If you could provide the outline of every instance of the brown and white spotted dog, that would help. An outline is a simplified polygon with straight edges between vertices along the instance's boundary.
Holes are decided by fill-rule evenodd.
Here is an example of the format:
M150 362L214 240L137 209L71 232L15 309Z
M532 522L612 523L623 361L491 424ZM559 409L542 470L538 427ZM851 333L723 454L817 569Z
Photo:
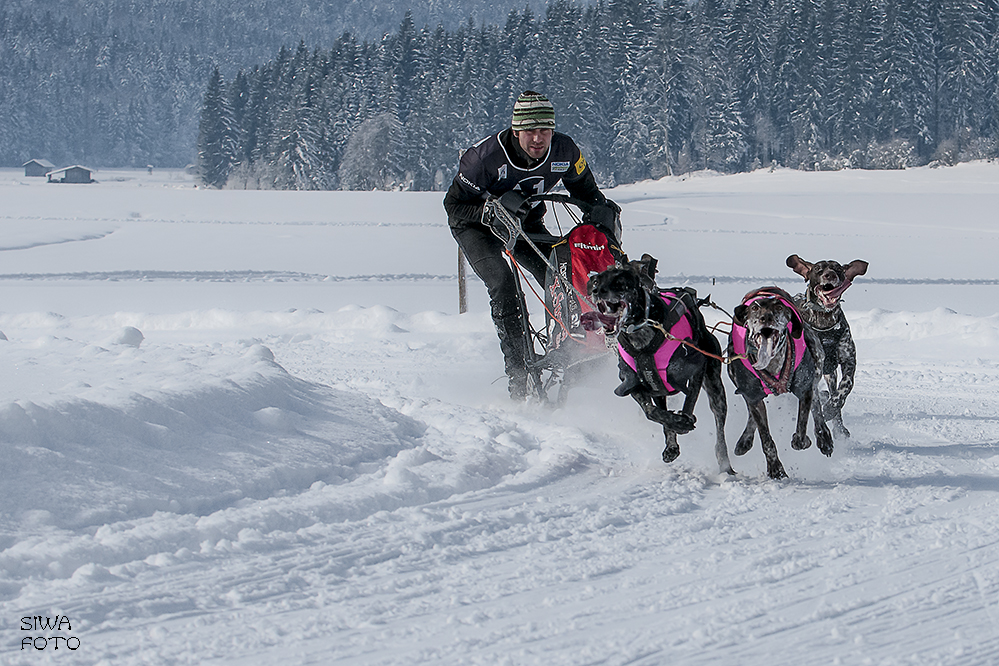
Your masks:
M752 448L755 434L759 432L769 477L779 479L787 476L779 457L774 439L771 435L764 400L769 395L791 393L798 398L798 411L795 432L790 443L794 450L808 449L812 444L806 433L809 413L813 419L817 446L824 455L831 456L833 451L833 437L822 415L817 394L822 354L821 344L808 325L804 323L790 295L776 287L764 287L747 294L740 305L735 308L728 350L729 360L728 370L737 392L745 399L749 414L747 424L734 449L735 455L744 455Z
M844 266L835 261L828 260L810 263L793 254L786 259L787 266L806 279L807 285L805 293L796 295L794 301L804 319L816 333L823 347L824 361L821 373L829 390L822 407L826 420L831 423L836 437L849 437L850 433L843 423L842 408L853 387L857 362L855 346L849 325L841 307L841 296L857 276L866 274L868 262L857 259Z

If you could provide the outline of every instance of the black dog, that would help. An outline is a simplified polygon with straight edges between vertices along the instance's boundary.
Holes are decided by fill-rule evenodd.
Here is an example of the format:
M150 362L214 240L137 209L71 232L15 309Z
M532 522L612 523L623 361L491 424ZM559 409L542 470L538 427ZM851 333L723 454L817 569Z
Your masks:
M749 415L746 427L735 448L735 455L743 455L752 448L755 433L758 429L766 460L768 476L777 480L787 476L778 455L776 445L770 432L764 400L770 394L793 393L799 400L796 430L791 443L793 449L802 450L812 445L806 431L809 412L813 417L817 445L823 454L831 457L833 450L832 435L825 423L817 396L819 376L817 370L822 364L821 344L812 330L805 324L790 295L776 287L768 287L749 293L735 310L728 351L730 377L747 404Z
M670 463L680 455L676 436L691 431L695 424L694 409L701 387L707 392L716 427L715 454L721 471L734 474L729 460L724 431L727 409L727 398L721 378L721 350L719 342L706 328L695 292L688 288L660 290L655 285L656 260L646 253L641 260L617 265L591 277L588 283L588 295L597 311L588 313L584 325L604 328L606 336L617 338L619 355L619 372L622 383L614 392L620 396L631 395L642 408L647 418L662 425L666 442L662 455L664 462ZM686 395L681 412L668 411L666 397L680 392Z
M824 350L824 361L821 372L828 389L828 397L821 406L827 422L833 423L833 429L837 436L849 437L850 433L843 423L842 408L853 387L856 368L856 349L849 326L841 307L840 298L856 276L865 275L869 264L865 261L857 259L844 266L834 261L806 262L795 254L787 258L786 265L807 280L806 292L795 296L794 301L805 322L816 332Z

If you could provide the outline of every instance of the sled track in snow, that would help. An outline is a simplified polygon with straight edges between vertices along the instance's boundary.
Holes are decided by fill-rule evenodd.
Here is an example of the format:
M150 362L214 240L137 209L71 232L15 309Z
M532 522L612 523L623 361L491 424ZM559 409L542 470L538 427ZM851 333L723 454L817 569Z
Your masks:
M127 282L176 281L195 282L431 282L455 281L456 275L439 275L422 273L376 274L344 276L288 271L134 271L91 271L56 273L20 273L0 274L0 281L94 281ZM662 285L668 284L701 283L735 284L740 283L778 284L792 281L787 277L680 275L659 275L657 281ZM999 278L972 279L966 278L865 278L863 282L871 284L896 285L981 286L999 286Z
M287 271L137 271L115 271L52 273L34 273L0 274L0 281L91 281L124 282L179 281L188 282L390 282L452 281L457 279L455 275L439 275L414 273L343 276Z

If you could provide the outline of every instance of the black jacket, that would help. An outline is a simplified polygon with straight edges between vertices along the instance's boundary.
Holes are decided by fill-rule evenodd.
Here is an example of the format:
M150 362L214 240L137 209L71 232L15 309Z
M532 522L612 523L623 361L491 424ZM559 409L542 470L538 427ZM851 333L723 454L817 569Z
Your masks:
M444 205L449 217L449 224L456 228L479 223L484 202L488 195L498 196L515 189L525 196L548 192L561 181L572 196L591 204L603 204L605 200L579 148L569 136L555 131L547 155L532 164L530 159L520 147L509 128L480 141L464 152L460 160L459 169L444 199ZM541 227L546 208L542 201L532 209L523 224L526 229Z

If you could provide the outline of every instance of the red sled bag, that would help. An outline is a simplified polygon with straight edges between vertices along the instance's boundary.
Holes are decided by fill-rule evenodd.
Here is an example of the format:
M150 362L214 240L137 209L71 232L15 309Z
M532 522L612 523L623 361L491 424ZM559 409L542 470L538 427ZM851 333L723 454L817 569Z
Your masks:
M611 267L624 256L614 240L600 228L591 224L583 223L577 225L557 243L553 247L546 276L545 295L547 315L547 351L589 354L606 352L607 348L602 332L588 331L581 326L581 315L592 310L586 301L579 298L578 294L587 295L587 283L590 277Z

